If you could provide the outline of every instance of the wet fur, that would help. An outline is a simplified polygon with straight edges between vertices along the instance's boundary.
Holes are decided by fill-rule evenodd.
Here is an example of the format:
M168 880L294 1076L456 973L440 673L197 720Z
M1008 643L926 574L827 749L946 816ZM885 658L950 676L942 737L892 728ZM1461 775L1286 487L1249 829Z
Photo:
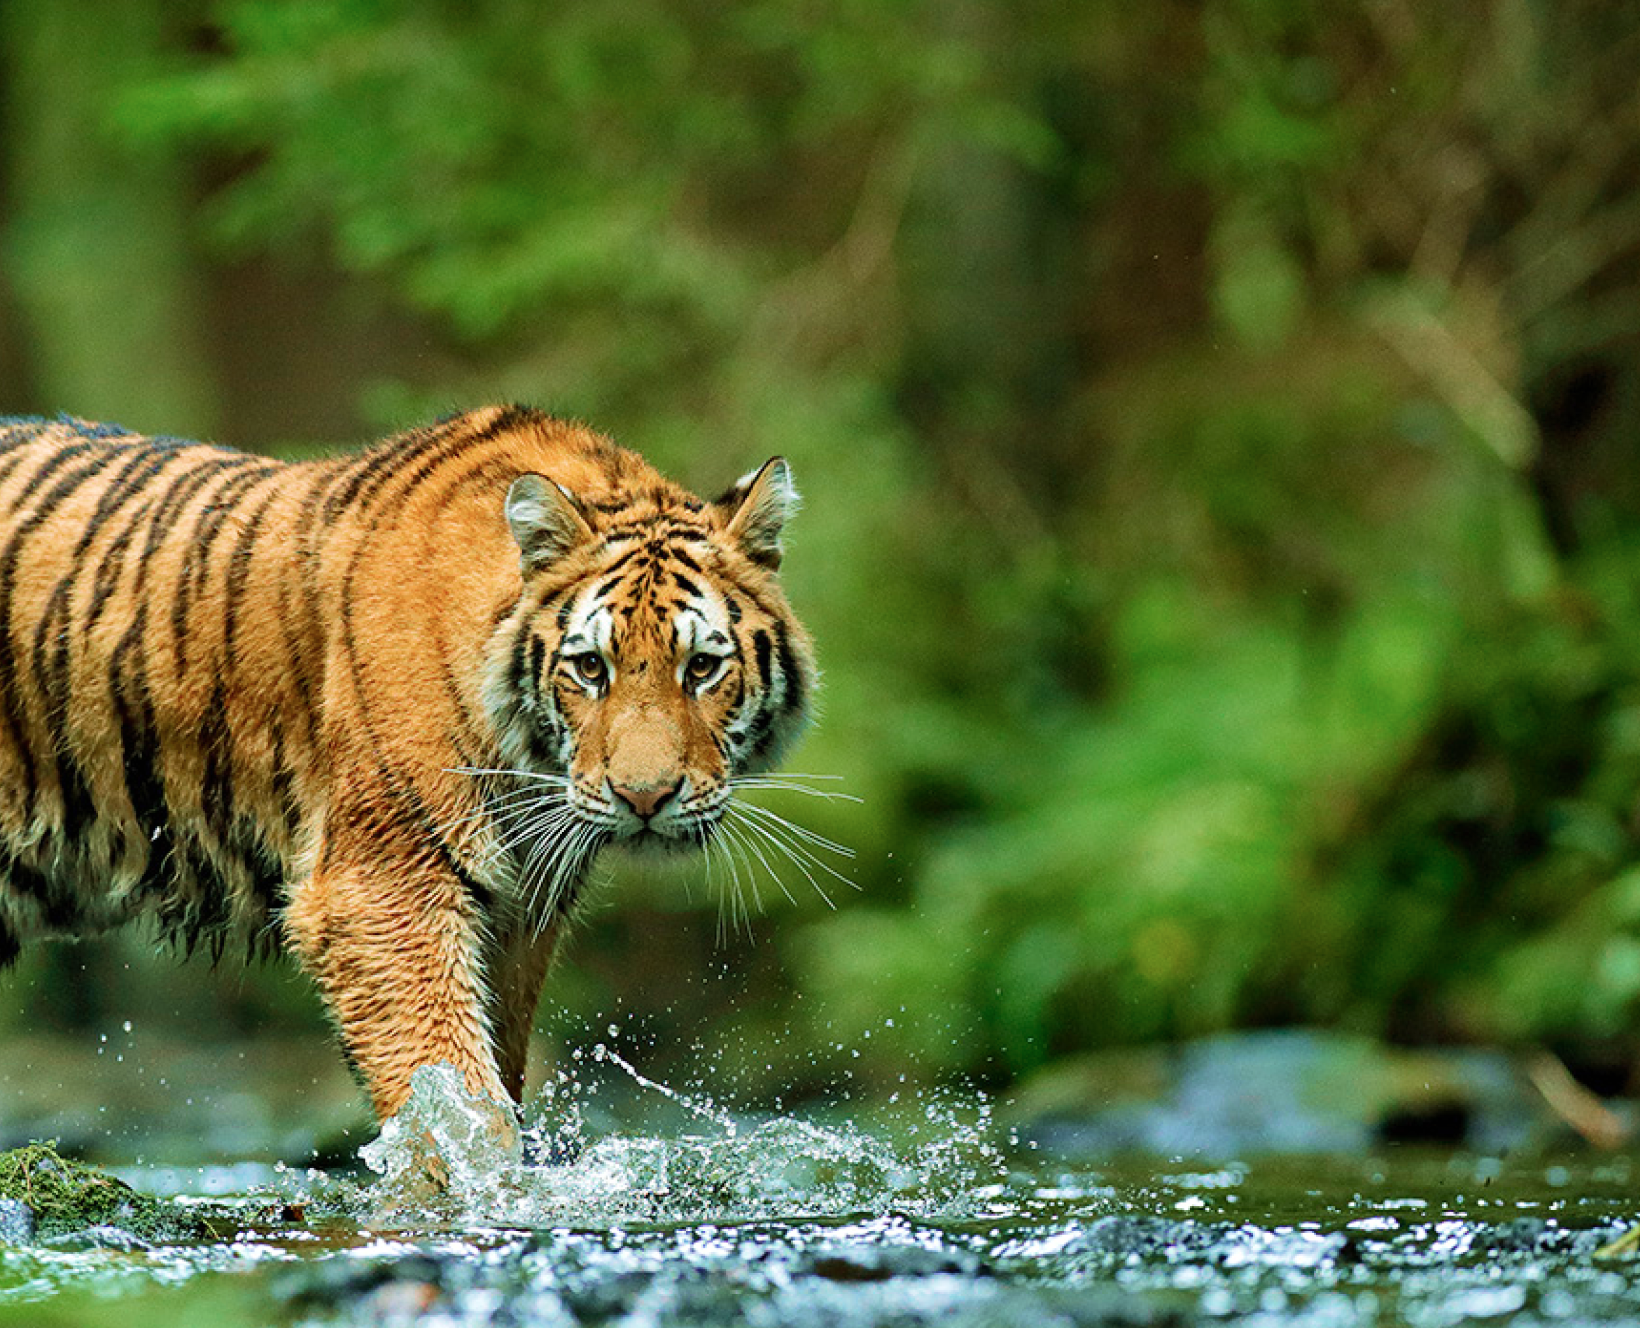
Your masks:
M612 839L680 845L710 836L714 801L738 772L768 768L801 725L813 675L807 641L778 588L779 528L792 496L765 473L714 503L702 502L598 435L521 408L488 408L397 437L361 454L294 464L67 420L0 420L0 967L37 935L81 935L144 918L184 945L287 944L314 979L380 1116L396 1111L419 1064L452 1062L476 1093L518 1098L535 1004L589 862ZM720 690L677 685L678 621L699 636L711 620L730 637ZM589 693L559 650L566 625L600 622L615 677L604 695ZM590 830L550 843L513 816L539 789L571 789ZM681 779L667 834L637 832L619 790L640 801ZM549 866L553 889L529 888Z

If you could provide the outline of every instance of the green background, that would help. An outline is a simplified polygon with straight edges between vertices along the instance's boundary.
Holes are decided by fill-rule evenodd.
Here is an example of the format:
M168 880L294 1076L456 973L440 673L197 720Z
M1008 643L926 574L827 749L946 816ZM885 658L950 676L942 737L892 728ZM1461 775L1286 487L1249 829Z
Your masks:
M701 871L615 872L542 1007L548 1041L576 1043L615 1021L661 1074L719 1076L747 1098L960 1075L1006 1083L1073 1052L1251 1027L1317 1024L1404 1042L1545 1045L1619 1086L1640 1029L1640 69L1640 13L1596 0L1030 2L355 0L4 0L0 24L0 410L73 414L289 454L362 441L458 408L515 398L591 422L708 494L777 451L790 458L807 504L791 535L787 583L826 669L821 721L792 763L862 800L770 803L856 851L826 905L795 870L738 926ZM132 1018L141 1037L216 1047L221 1092L238 1046L323 1038L316 1000L288 966L180 965L139 937L34 951L0 986L0 1054L53 1030L86 1043Z

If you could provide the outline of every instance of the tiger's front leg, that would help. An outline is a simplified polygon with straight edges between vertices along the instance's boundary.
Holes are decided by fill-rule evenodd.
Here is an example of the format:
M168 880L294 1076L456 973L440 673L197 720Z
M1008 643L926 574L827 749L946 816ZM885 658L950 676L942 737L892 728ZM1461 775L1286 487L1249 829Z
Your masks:
M485 995L481 927L473 903L459 880L423 858L377 859L367 864L321 857L322 866L295 890L285 921L299 960L317 982L349 1056L368 1089L379 1121L397 1114L410 1092L412 1074L421 1066L446 1062L462 1073L469 1091L497 1104L497 1127L516 1142L516 1122L497 1062Z
M554 920L542 929L526 922L517 923L510 933L499 937L493 968L493 1022L497 1061L502 1083L515 1102L523 1102L529 1043L541 991L557 950L564 927L561 920Z

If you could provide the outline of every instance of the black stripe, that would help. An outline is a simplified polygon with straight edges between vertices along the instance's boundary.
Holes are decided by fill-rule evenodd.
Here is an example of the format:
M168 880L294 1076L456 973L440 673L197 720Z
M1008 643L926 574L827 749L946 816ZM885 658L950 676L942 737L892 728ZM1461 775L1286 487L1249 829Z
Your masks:
M274 754L273 758L272 789L287 837L294 839L301 825L302 811L295 789L295 772L288 760L282 726L275 719L273 727Z
M806 700L806 687L805 678L790 642L790 637L783 622L777 619L773 623L776 636L777 657L784 685L783 711L789 714L801 708Z
M441 653L439 657L440 683L446 698L450 703L455 714L460 715L465 712L466 697L448 655ZM472 766L480 763L467 759L464 754L456 764L462 766Z
M95 810L86 775L72 745L56 726L69 714L69 665L70 643L76 634L69 627L67 598L54 595L37 627L31 657L37 685L43 694L48 725L52 728L52 751L57 784L63 800L65 838L70 840L95 820Z
M42 495L41 501L29 517L13 528L0 555L0 715L14 743L24 774L23 806L27 815L31 815L38 790L38 778L33 752L26 740L17 675L17 658L12 648L14 607L17 571L23 547L56 507L113 461L119 452L106 448L87 465L67 474ZM57 736L54 731L50 736L54 743ZM47 715L48 727L54 717Z
M239 611L248 583L258 537L267 512L280 493L278 484L270 484L267 494L240 528L228 561L223 609L224 657L228 668L237 668L234 646Z
M773 651L773 642L768 632L760 628L752 632L752 637L759 689L766 691L770 688Z
M176 456L176 452L145 448L132 448L132 460L108 481L108 485L95 510L83 529L75 549L76 558L83 555L100 533L104 526L127 500L141 492L153 477Z
M61 882L8 854L0 865L0 879L6 887L35 902L47 927L55 930L72 931L77 920L74 891L64 888Z
M122 738L122 766L126 793L153 860L163 846L155 840L165 837L168 825L168 810L163 781L158 765L158 748L154 710L147 677L147 656L143 646L147 617L147 603L138 603L131 623L110 656L109 683Z
M776 645L776 654L781 672L782 691L777 703L770 697L762 697L763 708L752 728L757 731L754 739L749 731L751 760L759 760L769 756L776 737L776 718L787 718L802 708L805 695L805 682L783 624L777 618L773 623Z
M381 781L383 790L407 816L399 823L410 825L415 834L415 843L431 846L439 857L441 864L457 881L480 910L487 912L493 908L494 898L489 887L472 877L454 855L445 839L438 832L438 824L426 802L416 788L396 775L377 753L375 773Z
M281 627L286 649L289 655L299 702L322 695L322 679L315 676L315 667L309 649L317 615L322 612L323 596L318 552L314 535L323 509L320 484L311 481L301 503L291 554L297 560L297 583L293 586L288 575L280 580ZM310 740L316 739L316 718L309 704L298 704L303 726ZM300 596L296 603L291 600L292 589Z
M145 585L150 560L172 530L174 520L202 487L214 477L227 470L237 469L245 459L212 456L204 458L173 476L158 497L150 517L147 537L139 554L133 592L139 595Z
M247 490L271 473L267 467L254 471L242 470L230 476L210 494L199 494L202 504L189 535L189 546L172 602L171 614L173 656L176 671L180 677L186 672L188 661L188 617L194 597L202 594L212 569L211 549L223 526Z
M89 633L99 622L125 570L124 557L143 521L153 508L152 499L138 505L125 526L115 537L104 551L95 571L91 598L86 610L86 620L82 627L82 633Z
M532 634L530 647L529 676L533 688L538 694L544 684L543 670L547 653L545 640Z
M252 822L242 817L236 825L234 848L249 878L251 893L267 917L273 915L281 905L285 874L283 860L267 843Z
M233 781L233 741L228 719L228 700L223 679L219 675L214 679L210 700L203 719L198 739L205 759L200 792L201 815L205 825L218 844L226 845L232 835L235 816L235 793Z
M20 452L8 457L0 466L0 484L4 483L27 459L27 452Z
M511 694L523 702L526 710L531 708L536 696L530 677L529 642L531 638L527 623L522 622L517 625L509 653L510 657L508 680Z
M427 471L452 458L457 448L483 442L515 423L520 414L518 408L509 407L502 410L490 424L469 434L462 433L466 416L458 416L432 427L410 431L367 452L355 466L341 472L342 485L326 494L323 506L326 517L333 520L351 508L367 506L393 478L401 463L407 463L424 450L430 453L418 471L409 478L407 490L416 487Z
M106 447L89 441L84 441L60 447L51 453L29 478L18 495L13 500L10 507L11 512L16 513L29 498L40 489L47 479L71 461L88 452L111 452Z
M33 646L33 668L47 699L50 714L66 714L69 703L70 646L76 638L83 640L84 631L71 631L69 621L73 594L86 570L84 556L94 538L124 501L140 490L143 483L167 458L163 454L135 448L131 459L111 480L68 559L69 569L57 582L36 630ZM146 474L132 479L138 469L146 469ZM56 648L47 653L55 635Z
M319 506L327 523L334 520L363 499L367 488L385 481L386 476L400 461L428 443L436 434L417 430L378 445L335 476L330 490L324 494Z

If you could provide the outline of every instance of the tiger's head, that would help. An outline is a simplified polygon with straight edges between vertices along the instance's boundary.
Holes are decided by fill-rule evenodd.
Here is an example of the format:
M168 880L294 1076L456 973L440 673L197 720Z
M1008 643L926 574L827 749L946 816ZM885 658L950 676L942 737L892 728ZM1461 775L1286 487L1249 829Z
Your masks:
M512 795L536 817L535 826L502 827L512 842L539 846L549 857L587 860L606 844L664 848L703 847L725 814L736 779L771 769L805 724L815 673L811 648L778 583L783 529L798 503L787 462L776 457L713 503L703 502L652 474L583 494L538 473L515 478L505 497L505 517L521 561L524 587L491 666L486 699L506 766L530 786L551 788L550 798L532 797L527 786Z

